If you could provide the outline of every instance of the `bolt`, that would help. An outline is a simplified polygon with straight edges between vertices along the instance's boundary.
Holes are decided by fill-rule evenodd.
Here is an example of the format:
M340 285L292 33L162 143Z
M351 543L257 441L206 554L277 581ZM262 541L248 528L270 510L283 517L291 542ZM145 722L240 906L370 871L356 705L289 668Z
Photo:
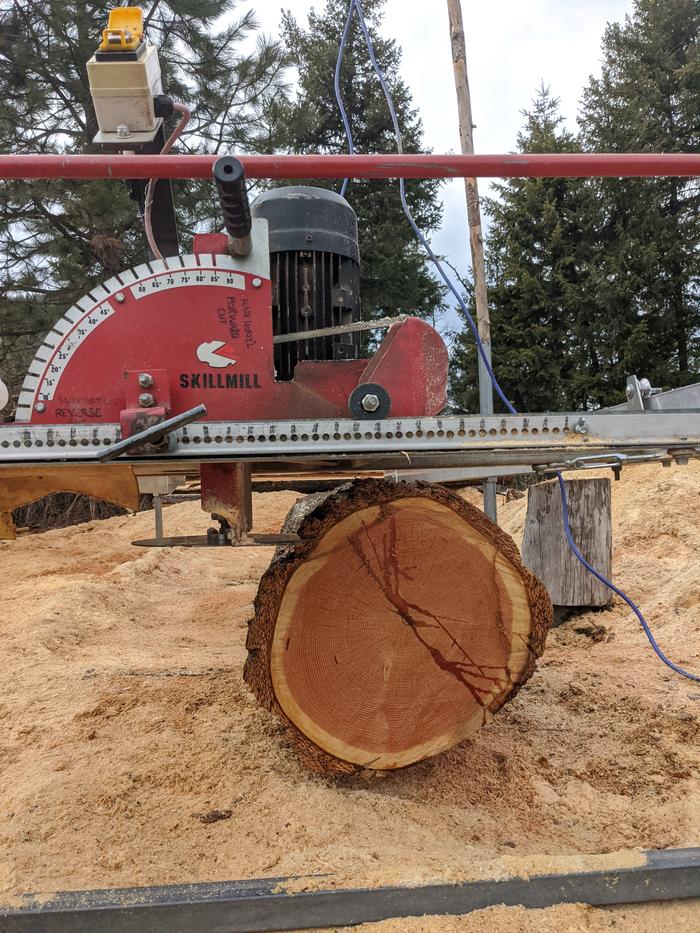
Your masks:
M251 283L253 287L258 288L262 285L262 279L255 277L257 278L253 278Z
M305 241L308 243L312 243L313 241L313 235L311 234L307 234L305 238Z
M138 377L138 382L141 387L145 388L149 388L153 385L154 381L152 376L148 373L141 373Z
M585 419L579 418L575 425L573 429L574 433L581 435L586 435L588 432L588 428Z
M46 409L46 405L42 402L38 402L35 406L35 410L40 413L43 413Z
M639 382L639 386L640 392L643 398L647 398L651 395L652 389L650 381L646 378L642 378Z
M373 394L366 394L361 401L361 407L367 412L376 412L380 406L380 401L377 395Z
M154 404L154 396L150 393L142 393L139 397L139 404L143 407L152 407Z
M118 303L122 303L126 300L124 294L120 292L116 293L115 298Z
M119 124L116 129L116 134L118 139L124 139L128 138L132 135L130 131L129 126L125 124Z

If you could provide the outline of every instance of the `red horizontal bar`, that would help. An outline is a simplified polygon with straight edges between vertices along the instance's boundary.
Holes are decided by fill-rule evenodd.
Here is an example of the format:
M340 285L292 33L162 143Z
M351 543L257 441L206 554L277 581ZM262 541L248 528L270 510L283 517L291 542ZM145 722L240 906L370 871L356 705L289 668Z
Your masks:
M700 153L586 153L580 154L435 155L416 154L348 155L238 155L249 178L284 179L385 178L514 177L700 176ZM0 155L0 179L64 178L84 179L209 178L216 155L19 155Z

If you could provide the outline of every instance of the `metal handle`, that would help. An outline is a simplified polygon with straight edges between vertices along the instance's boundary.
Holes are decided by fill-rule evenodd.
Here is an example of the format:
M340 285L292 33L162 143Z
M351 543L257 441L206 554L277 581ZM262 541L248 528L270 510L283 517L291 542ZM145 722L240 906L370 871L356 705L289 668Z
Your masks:
M149 441L156 442L176 429L187 425L206 415L207 411L205 406L201 404L191 409L149 427L118 442L96 456L100 462L109 462Z
M614 451L580 456L554 463L544 464L535 464L532 468L535 473L542 473L559 472L569 470L585 470L610 468L617 471L625 465L636 463L644 463L667 460L671 456L669 451L653 450L637 454L629 454Z
M248 194L246 190L244 168L240 161L231 156L225 156L218 159L213 165L213 175L224 216L224 225L229 237L229 249L232 255L245 256L249 254L252 247L251 232L252 224Z

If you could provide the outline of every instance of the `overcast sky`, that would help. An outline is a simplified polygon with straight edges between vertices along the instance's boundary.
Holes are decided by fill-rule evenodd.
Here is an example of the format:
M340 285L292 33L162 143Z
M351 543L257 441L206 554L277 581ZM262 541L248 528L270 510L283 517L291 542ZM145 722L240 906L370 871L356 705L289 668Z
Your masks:
M561 101L561 112L573 130L582 90L592 73L599 74L601 40L607 22L620 21L632 10L632 0L490 0L486 2L462 0L476 151L482 153L512 152L522 120L521 110L528 107L542 80ZM446 3L442 0L427 3L414 0L387 0L381 33L396 40L403 51L401 74L410 88L424 125L425 145L436 153L460 151ZM444 215L442 227L433 237L433 244L462 272L470 265L463 182L452 181L443 188ZM324 0L252 0L251 5L265 34L278 35L281 8L288 9L302 21L310 8L324 9Z

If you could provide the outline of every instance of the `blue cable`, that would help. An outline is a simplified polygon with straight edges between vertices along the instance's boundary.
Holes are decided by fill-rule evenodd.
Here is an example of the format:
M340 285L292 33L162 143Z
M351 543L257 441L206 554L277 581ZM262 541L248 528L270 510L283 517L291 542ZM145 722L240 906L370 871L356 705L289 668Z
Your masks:
M468 308L420 229L415 222L407 202L404 178L399 178L399 185L402 208L414 233L427 253L444 282L458 303L474 336L477 348L494 388L507 410L512 414L518 413L501 388L478 334L478 329ZM357 9L360 26L364 36L371 63L382 88L389 110L399 153L403 153L401 133L392 97L381 69L376 59L372 41L365 20L360 0L351 0L345 29L340 43L338 61L336 69L335 95L343 123L347 130L349 123L346 110L341 96L339 82L340 63L343 55L353 13ZM351 134L348 139L350 154L355 153ZM344 195L349 180L345 179L340 194Z
M352 22L354 11L354 3L351 1L344 29L341 39L334 75L334 88L336 100L338 102L347 142L350 155L355 152L351 128L344 105L343 106L340 85L340 79L341 69L345 47L348 39ZM344 197L349 181L348 177L343 180L340 192L341 197Z
M610 581L588 562L576 545L570 528L567 498L564 479L561 472L557 471L555 475L558 481L561 494L563 522L566 539L571 550L580 563L596 578L617 595L627 604L636 616L657 656L670 668L675 672L695 682L700 682L700 676L688 671L671 661L658 644L648 624L641 611L629 596Z
M372 41L365 20L361 0L350 0L345 28L340 42L334 85L336 99L347 136L350 154L355 152L348 118L340 90L340 68L353 16L356 11L372 66L382 88L391 118L398 152L402 153L402 139L393 99L375 55ZM577 559L590 573L624 601L635 614L652 648L661 661L675 672L695 682L700 682L700 676L685 670L670 660L658 644L644 616L633 600L590 564L582 554L574 541L570 526L565 481L558 470L555 475L558 480L561 495L563 520L565 535L569 548ZM402 208L413 231L451 293L456 299L474 337L478 351L495 390L508 411L515 415L519 414L501 388L478 333L478 329L466 304L430 246L428 240L417 225L411 213L406 199L404 178L399 178L399 185ZM344 195L349 181L345 178L340 194Z

